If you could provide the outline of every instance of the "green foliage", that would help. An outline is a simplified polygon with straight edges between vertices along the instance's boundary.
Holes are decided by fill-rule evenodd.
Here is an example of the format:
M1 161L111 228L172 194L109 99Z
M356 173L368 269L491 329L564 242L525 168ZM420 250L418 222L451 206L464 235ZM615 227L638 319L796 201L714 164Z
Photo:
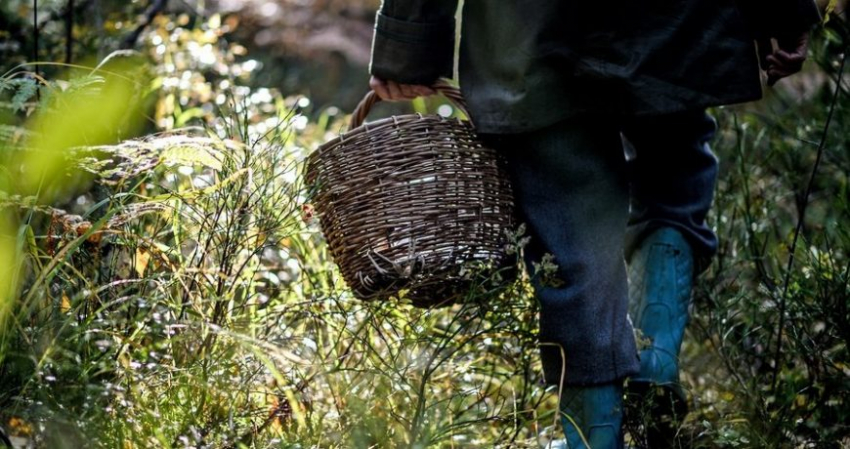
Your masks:
M53 62L67 61L68 28L68 0L4 0L0 5L0 74L23 65L33 72L37 70L50 80L65 69ZM137 19L147 6L144 2L96 0L76 0L71 31L71 62L85 66L104 57L112 51L120 48L121 41L137 26ZM37 3L38 27L35 26L33 6ZM38 41L37 57L35 45Z
M715 147L719 150L723 173L718 190L712 223L722 239L720 254L702 281L696 296L697 312L692 328L691 365L701 369L689 376L700 408L687 435L698 447L842 447L850 441L850 378L847 330L850 325L850 259L850 236L846 227L850 214L847 194L849 158L847 128L850 124L847 91L840 91L830 118L836 86L833 80L796 98L780 91L755 113L737 107L717 111L723 135ZM831 21L815 48L815 58L829 75L836 78L847 42L846 22ZM814 177L810 197L806 198L808 183L823 139L823 158ZM795 228L806 210L798 245L791 254ZM810 71L809 80L823 75ZM824 134L829 119L829 132Z
M192 22L184 16L156 21L144 37L143 53L118 52L94 67L43 79L21 66L0 78L0 259L0 413L0 426L40 447L253 447L536 447L558 435L555 391L542 386L536 339L536 307L525 279L496 290L484 279L461 305L424 312L405 303L376 304L358 301L346 290L311 219L301 175L302 158L345 123L336 110L312 111L309 99L246 87L257 64L244 57L244 47L225 41L236 22L216 16ZM682 428L683 446L711 448L840 447L850 441L850 335L850 248L848 183L850 144L847 93L841 91L809 202L804 197L835 87L837 60L848 43L846 23L833 19L814 44L820 68L804 75L807 90L781 90L757 106L718 109L721 134L715 145L723 170L710 222L722 239L720 254L700 281L683 365L696 410ZM551 259L532 266L532 274L557 284ZM805 203L807 219L791 265L791 241ZM528 239L517 231L512 252L517 255Z
M158 76L150 81L116 72L108 62L86 76L46 83L33 120L20 120L29 137L20 141L20 156L6 160L6 168L46 161L39 183L9 179L1 205L11 224L2 241L17 242L15 262L20 273L4 314L10 325L3 331L0 406L12 432L45 447L167 447L183 445L226 447L296 447L439 446L534 440L539 412L548 422L555 407L539 386L532 324L535 309L522 283L510 291L478 291L475 304L490 294L493 302L436 311L361 303L345 291L313 224L304 222L301 211L307 195L300 183L300 160L338 123L332 110L322 114L318 124L309 123L295 112L310 103L301 98L284 98L271 89L250 90L240 85L232 47L218 45L212 22L197 30L155 28L147 37ZM119 143L115 135L128 136L140 129L122 125L126 117L152 116L161 133ZM131 88L128 92L153 109L112 110L128 100L108 95L110 82ZM52 190L40 183L83 176L91 181ZM98 111L114 120L100 127ZM197 123L204 128L173 129ZM51 126L64 132L45 133Z
M35 80L29 78L7 79L0 79L0 93L7 90L14 92L11 102L2 105L8 107L13 111L18 112L24 110L26 102L32 99L36 94L38 86Z

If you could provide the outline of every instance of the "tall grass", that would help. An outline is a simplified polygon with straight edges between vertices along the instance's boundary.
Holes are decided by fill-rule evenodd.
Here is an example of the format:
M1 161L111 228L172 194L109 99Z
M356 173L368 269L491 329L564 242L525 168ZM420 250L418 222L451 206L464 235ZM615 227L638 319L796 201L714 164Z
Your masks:
M721 237L720 254L695 293L695 315L688 352L693 368L687 375L700 411L684 434L692 444L714 447L845 447L850 441L850 375L847 331L850 321L850 275L848 257L850 250L848 186L848 105L846 74L841 72L847 52L847 22L829 21L813 48L813 58L821 70L811 70L788 84L792 88L769 93L771 97L755 108L733 108L717 111L722 133L715 147L720 153L722 173L711 223Z
M0 134L0 252L6 265L0 267L0 426L39 447L212 447L231 448L536 447L557 436L555 391L542 386L536 339L536 306L525 278L497 290L485 278L460 305L424 311L403 302L365 303L351 297L334 266L310 214L308 189L302 184L301 163L306 154L341 128L342 118L336 110L313 111L308 99L245 86L253 64L237 57L234 45L219 40L218 19L189 30L159 22L146 39L149 64L109 65L71 72L62 80L35 80L25 67L0 77L5 115ZM717 109L722 132L714 147L721 157L723 172L711 221L722 240L720 254L698 286L683 367L696 410L682 429L683 447L837 447L848 442L850 293L847 177L850 167L847 133L830 131L791 269L786 265L832 93L838 92L831 130L850 126L846 88L836 91L836 60L847 42L844 22L833 22L820 38L815 52L823 69L809 75L815 89L804 97L777 95L759 107Z
M484 279L474 298L450 309L423 311L409 305L361 303L345 290L306 208L309 193L301 183L300 161L335 121L331 114L310 125L295 111L305 100L283 98L271 90L250 91L229 73L208 81L214 89L215 107L183 101L197 93L196 86L156 89L169 83L167 73L149 81L136 77L141 104L153 103L162 132L134 140L88 139L68 128L65 135L23 122L15 127L35 139L16 141L15 153L25 155L3 163L8 172L43 158L36 140L47 135L61 143L46 171L53 182L50 196L5 195L4 210L24 233L4 236L18 243L19 284L4 317L14 324L5 329L0 402L9 431L44 447L401 447L521 445L536 440L541 414L552 423L554 405L539 384L533 325L535 308L523 283L492 291ZM111 82L95 71L74 79L77 97L63 108L47 99L29 107L75 118L76 129L89 129L79 119L96 121L117 98L110 94ZM188 57L179 41L164 57L165 61ZM202 127L170 130L173 125L194 121ZM10 178L9 192L30 188ZM60 91L59 84L46 83L40 89ZM60 181L79 178L75 185Z

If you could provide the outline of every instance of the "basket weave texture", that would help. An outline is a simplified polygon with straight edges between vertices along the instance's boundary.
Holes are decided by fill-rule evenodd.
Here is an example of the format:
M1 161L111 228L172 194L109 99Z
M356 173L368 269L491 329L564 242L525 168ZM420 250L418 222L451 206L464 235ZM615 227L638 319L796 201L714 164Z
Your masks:
M415 305L424 306L451 303L468 290L470 281L465 275L471 263L480 262L495 269L506 261L506 230L514 227L513 193L504 168L504 160L493 150L481 145L470 122L433 115L410 114L391 117L360 125L379 98L371 91L355 109L349 131L321 146L308 159L306 179L315 189L311 199L333 258L354 295L361 299L387 299L404 290ZM460 92L447 84L437 84L436 88L465 112Z

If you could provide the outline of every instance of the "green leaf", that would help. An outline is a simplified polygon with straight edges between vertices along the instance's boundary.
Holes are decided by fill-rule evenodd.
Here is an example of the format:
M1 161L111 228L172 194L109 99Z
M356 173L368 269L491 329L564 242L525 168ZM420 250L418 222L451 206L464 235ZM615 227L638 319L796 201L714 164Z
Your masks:
M24 109L25 103L35 96L38 90L38 86L34 79L23 78L18 80L18 89L12 99L12 106L15 111L20 111Z
M14 91L9 107L16 112L24 109L26 102L34 97L38 90L38 85L35 79L27 78L18 78L10 79L0 79L0 92L8 90Z
M189 165L200 164L211 168L215 170L221 170L222 166L221 162L212 151L198 145L185 144L166 148L161 155L163 159L169 162L180 163Z

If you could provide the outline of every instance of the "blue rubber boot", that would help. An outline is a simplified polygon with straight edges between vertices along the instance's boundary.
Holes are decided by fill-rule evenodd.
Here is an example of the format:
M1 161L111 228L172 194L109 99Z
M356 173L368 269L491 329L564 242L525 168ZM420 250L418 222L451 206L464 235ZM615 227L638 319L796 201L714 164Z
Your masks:
M569 449L622 449L624 445L622 429L623 403L623 388L621 382L596 386L574 387L564 387L561 398L561 421L565 436L565 447Z
M644 422L650 447L665 447L674 440L676 431L688 411L687 397L679 380L679 354L689 316L689 306L694 277L694 259L691 247L680 232L672 228L660 228L644 239L632 256L629 265L631 316L637 329L641 331L643 341L638 343L640 348L640 373L628 381L628 397L631 411L637 409L641 415L648 418L651 423Z

